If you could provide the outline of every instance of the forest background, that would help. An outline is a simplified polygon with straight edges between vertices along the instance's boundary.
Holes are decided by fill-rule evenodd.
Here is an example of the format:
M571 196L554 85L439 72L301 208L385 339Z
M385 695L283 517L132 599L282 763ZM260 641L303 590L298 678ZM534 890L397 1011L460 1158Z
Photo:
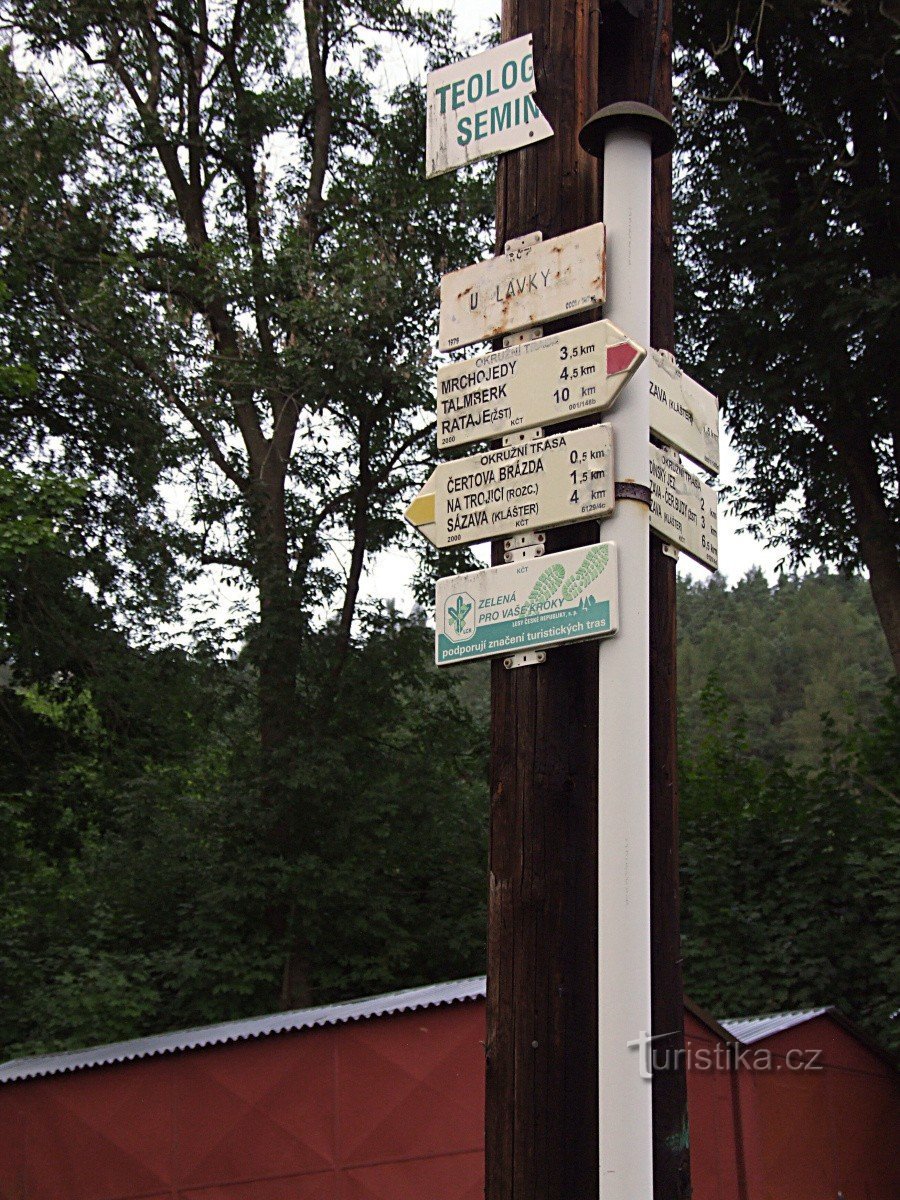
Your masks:
M385 85L382 55L399 41L433 66L462 55L450 21L391 1L3 0L0 73L0 1057L111 1040L483 972L487 805L487 682L482 666L436 672L425 609L363 598L366 564L407 537L399 514L433 457L434 293L440 274L490 251L492 218L491 168L423 181L424 111L420 84ZM899 298L896 190L897 24L874 3L797 2L738 20L727 3L679 4L679 342L686 360L721 395L740 470L730 501L747 526L782 548L790 571L772 585L756 570L731 587L719 576L678 586L684 957L688 993L721 1017L831 1003L895 1047L898 691L897 442L889 331ZM416 591L425 606L434 573L454 571L466 557L423 555ZM245 598L226 619L215 584Z

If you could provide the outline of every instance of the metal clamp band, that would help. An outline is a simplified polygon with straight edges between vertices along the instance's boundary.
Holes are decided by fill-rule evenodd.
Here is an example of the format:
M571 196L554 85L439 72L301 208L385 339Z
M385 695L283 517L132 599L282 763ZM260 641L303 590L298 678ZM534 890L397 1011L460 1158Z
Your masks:
M635 500L645 504L650 508L651 502L651 491L649 487L631 482L616 482L614 494L616 500L623 499Z

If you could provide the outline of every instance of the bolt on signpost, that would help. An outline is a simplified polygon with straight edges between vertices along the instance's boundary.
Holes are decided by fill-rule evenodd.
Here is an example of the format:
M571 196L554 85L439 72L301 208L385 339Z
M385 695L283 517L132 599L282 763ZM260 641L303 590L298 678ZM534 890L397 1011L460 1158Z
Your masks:
M428 77L428 176L501 152L497 212L503 252L448 274L442 281L438 346L444 353L503 337L503 344L442 365L436 383L438 449L483 445L436 467L406 511L407 520L439 549L494 539L494 567L437 581L434 646L439 667L478 658L492 658L492 789L488 972L486 1199L507 1200L555 1196L570 1200L673 1200L687 1193L683 1091L645 1079L631 1047L652 1030L659 994L651 972L672 950L651 940L651 879L663 897L664 919L674 928L666 887L675 879L651 861L652 762L671 756L671 727L662 734L666 753L651 743L652 697L664 694L650 674L652 653L672 678L671 645L662 651L652 617L661 543L714 568L717 560L716 491L681 464L680 451L711 473L719 467L716 400L651 343L654 326L668 347L671 335L651 313L653 162L671 149L671 124L647 104L615 103L596 113L597 9L575 0L569 24L552 21L550 0L503 0L503 44ZM596 180L582 150L603 159L604 222L598 221ZM680 984L670 971L665 975L680 1012Z

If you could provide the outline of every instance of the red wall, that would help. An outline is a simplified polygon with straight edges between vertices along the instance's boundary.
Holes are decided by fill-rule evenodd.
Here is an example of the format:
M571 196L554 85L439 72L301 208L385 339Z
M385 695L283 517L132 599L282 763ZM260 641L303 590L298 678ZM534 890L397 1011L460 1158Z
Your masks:
M484 1005L462 1004L155 1058L0 1086L0 1196L5 1200L110 1200L171 1198L174 1190L184 1200L424 1200L482 1200L483 1136Z
M471 1002L165 1056L0 1086L0 1200L305 1200L481 1200L483 1193L484 1004ZM788 1048L822 1048L822 1072L730 1070L724 1064L719 1035L690 1013L685 1016L689 1060L688 1083L694 1200L837 1200L898 1200L900 1185L894 1158L898 1091L896 1077L882 1060L827 1016L766 1040L776 1066ZM703 1050L711 1069L701 1069Z
M687 1011L685 1017L685 1038L689 1067L687 1076L693 1200L747 1200L740 1187L741 1166L735 1129L735 1081L733 1072L729 1069L723 1040ZM699 1063L704 1069L692 1069Z
M750 1200L830 1200L842 1194L845 1200L896 1200L900 1195L900 1122L897 1077L877 1055L825 1015L773 1036L750 1048L772 1053L771 1067L762 1070L744 1069L740 1072L741 1105ZM787 1052L802 1053L820 1070L787 1070Z

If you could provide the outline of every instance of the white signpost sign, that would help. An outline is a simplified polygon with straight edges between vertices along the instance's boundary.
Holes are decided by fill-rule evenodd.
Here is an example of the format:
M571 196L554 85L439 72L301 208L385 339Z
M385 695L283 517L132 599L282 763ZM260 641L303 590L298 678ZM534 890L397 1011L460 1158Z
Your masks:
M504 254L444 275L440 287L439 349L446 351L506 334L601 305L605 299L606 258L604 225L597 223L543 242L511 244Z
M428 74L427 81L426 173L429 178L493 155L517 149L552 136L554 131L536 104L532 40L529 34Z
M606 516L614 508L612 433L610 425L601 424L569 432L552 435L438 465L404 515L408 521L439 549Z
M603 320L547 337L521 343L502 350L443 366L437 374L437 447L442 450L528 428L555 424L573 417L605 411L645 357L645 350L610 322Z
M717 496L715 490L682 465L677 455L666 449L650 445L650 468L651 498L650 527L667 541L711 569L717 569Z
M615 543L603 543L439 580L436 587L436 661L439 666L494 655L509 654L613 634L618 628L618 579Z
M717 398L680 370L668 355L651 348L648 354L650 402L650 424L652 432L669 445L682 452L699 465L714 474L719 472L719 411Z

